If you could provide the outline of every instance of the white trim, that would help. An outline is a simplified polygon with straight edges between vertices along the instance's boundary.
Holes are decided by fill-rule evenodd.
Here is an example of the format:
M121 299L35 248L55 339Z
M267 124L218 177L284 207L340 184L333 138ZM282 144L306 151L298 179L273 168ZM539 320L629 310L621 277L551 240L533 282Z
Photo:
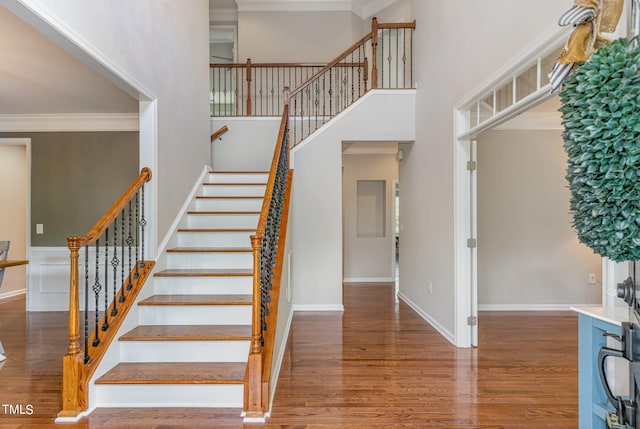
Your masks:
M385 278L344 278L343 283L393 283L395 282L395 278L389 277Z
M532 311L572 311L572 308L579 307L600 307L602 304L481 304L477 306L479 311Z
M25 289L16 290L0 294L0 301L22 295L25 295L27 290Z
M159 210L158 207L158 185L159 181L158 166L158 99L148 101L139 101L139 109L140 113L139 124L139 168L150 167L152 175L151 181L145 185L145 209L147 212L147 245L145 251L145 260L155 260L159 254L157 251L158 235L158 228L157 223Z
M362 19L366 19L371 18L375 14L399 1L397 0L352 0L352 11Z
M270 398L267 416L270 415L273 405L275 394L277 388L279 375L286 350L286 345L289 335L293 317L294 312L292 308L290 308L286 323L284 330L283 339L283 344L276 358L275 365L272 366L271 379L273 383L270 387Z
M538 56L545 57L564 44L567 35L572 28L554 26L548 30L548 31L525 48L510 61L506 63L501 67L487 79L480 84L474 89L470 91L468 96L464 98L455 105L456 109L462 110L479 98L484 94L488 94L493 88L499 86L512 78L512 76L526 70L533 57Z
M115 113L93 114L8 114L0 115L0 132L62 132L67 131L71 132L80 131L138 131L139 127L139 115L136 113L125 114Z
M416 304L412 301L405 295L400 291L397 296L410 307L422 318L452 344L456 345L455 339L454 335L445 328L433 318L425 312Z
M311 304L310 305L302 304L294 304L292 307L294 312L332 312L336 311L343 312L345 307L341 304L319 304L315 305Z
M54 421L54 423L76 423L86 416L87 416L96 409L95 408L94 406L93 409L81 412L76 416L74 417L56 417Z

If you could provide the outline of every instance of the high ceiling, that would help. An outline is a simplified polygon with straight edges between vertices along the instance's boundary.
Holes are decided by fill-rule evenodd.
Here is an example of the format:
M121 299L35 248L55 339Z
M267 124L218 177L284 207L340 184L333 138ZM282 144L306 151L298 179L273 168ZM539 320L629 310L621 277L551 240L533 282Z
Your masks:
M4 7L0 6L0 79L0 115L15 114L120 113L137 113L139 102L28 25Z

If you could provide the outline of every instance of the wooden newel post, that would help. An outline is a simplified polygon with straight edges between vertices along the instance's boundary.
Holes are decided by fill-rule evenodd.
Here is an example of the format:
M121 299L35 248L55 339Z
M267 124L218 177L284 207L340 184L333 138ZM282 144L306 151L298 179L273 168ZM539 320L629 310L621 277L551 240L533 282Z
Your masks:
M290 88L287 86L285 86L283 92L284 104L287 105L289 104L290 96Z
M378 80L377 57L378 33L378 22L376 17L372 17L372 61L371 84L371 89L378 89Z
M246 112L247 116L252 116L252 108L251 89L252 73L251 62L250 57L248 60L247 58L246 73L247 91Z
M245 409L246 417L253 418L259 418L264 417L262 390L262 346L261 342L262 332L261 312L260 261L261 257L262 235L252 235L251 238L254 260L253 268L254 272L253 291L252 320L252 329L250 351L247 367L248 378L245 395L246 400Z
M75 417L83 411L85 405L81 399L80 384L83 374L84 363L83 363L79 339L80 335L79 312L79 292L78 288L79 268L78 264L79 252L81 245L79 237L68 237L68 246L71 252L70 259L71 266L70 275L69 325L69 342L67 354L63 357L63 378L62 401L62 409L57 417Z

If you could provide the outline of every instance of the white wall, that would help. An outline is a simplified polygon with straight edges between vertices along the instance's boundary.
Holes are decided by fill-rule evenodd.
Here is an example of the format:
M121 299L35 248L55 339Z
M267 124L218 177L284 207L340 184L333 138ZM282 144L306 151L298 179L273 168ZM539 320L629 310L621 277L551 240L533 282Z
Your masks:
M0 138L0 189L0 241L10 240L10 246L7 259L26 259L27 235L27 205L28 179L27 150L25 145L12 145ZM26 287L26 273L27 267L23 265L5 269L0 291L0 298L12 296L25 291Z
M2 0L14 9L30 10L31 16L39 15L59 32L82 44L103 67L99 72L105 73L104 65L117 75L145 89L152 100L156 99L157 117L148 117L148 111L141 112L141 138L152 140L150 145L142 145L141 162L154 159L155 155L150 154L157 138L157 167L153 168L153 178L157 186L157 230L159 238L164 236L205 164L209 162L209 124L208 67L209 45L208 0L192 0L187 3L179 0L115 0L107 2L87 2L80 0ZM108 74L107 78L113 79L113 74Z
M230 129L218 139L211 143L213 156L212 164L214 171L269 171L281 121L281 117L226 117L224 118L211 118L211 134L225 125Z
M301 144L295 147L292 152L294 174L292 208L293 246L295 265L292 275L294 288L293 301L295 310L334 310L342 308L342 141L410 141L414 139L415 119L415 90L379 91L370 92Z
M264 62L284 62L309 63L328 62L336 57L365 34L362 30L363 21L350 11L338 11L334 12L238 12L239 54L238 62L243 62L250 57L253 63Z
M511 309L580 304L600 304L602 259L587 247L580 243L573 228L569 207L570 194L565 177L567 161L560 130L540 131L495 131L484 133L478 137L478 304L480 309ZM589 273L597 274L598 283L589 285L588 280Z
M395 280L395 241L394 184L398 176L398 166L395 154L377 155L343 155L343 187L344 237L344 282L390 282ZM384 181L385 185L384 218L384 235L379 237L366 237L358 236L357 221L358 217L357 204L357 183L361 180L369 180Z
M400 238L402 255L412 255L400 260L400 291L424 313L437 323L449 338L454 338L455 327L454 200L454 135L453 116L454 106L513 57L543 35L557 29L557 18L573 4L570 0L542 0L534 2L525 2L509 0L460 0L452 1L430 0L414 0L412 6L417 23L414 51L414 78L418 84L416 108L416 143L406 152L400 167L400 182L402 186L401 212L404 228ZM433 292L429 295L425 283L432 281Z

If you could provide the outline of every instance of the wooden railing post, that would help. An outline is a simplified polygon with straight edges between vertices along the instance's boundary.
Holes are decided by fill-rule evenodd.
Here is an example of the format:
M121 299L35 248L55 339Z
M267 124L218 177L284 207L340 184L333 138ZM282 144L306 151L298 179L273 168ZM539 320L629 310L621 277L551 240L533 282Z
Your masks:
M246 72L247 91L246 112L247 116L252 116L252 110L251 87L252 75L251 62L251 58L247 59Z
M372 17L372 30L371 34L372 40L372 61L371 84L371 89L378 89L378 80L377 57L378 33L378 22L376 17Z
M81 243L79 237L68 237L68 246L71 252L70 259L71 266L69 310L69 341L67 354L63 357L63 377L62 400L62 409L59 414L59 417L75 417L79 415L84 408L81 397L80 388L80 382L83 376L83 362L79 340L80 335L79 292L79 269L78 262Z
M264 411L262 405L263 400L262 395L262 346L261 342L262 334L261 309L261 277L259 273L261 272L261 259L262 235L252 235L251 240L254 260L253 267L254 272L253 281L252 329L250 349L247 366L248 378L248 385L245 390L246 394L246 402L245 407L246 417L251 418L260 418L264 417Z

